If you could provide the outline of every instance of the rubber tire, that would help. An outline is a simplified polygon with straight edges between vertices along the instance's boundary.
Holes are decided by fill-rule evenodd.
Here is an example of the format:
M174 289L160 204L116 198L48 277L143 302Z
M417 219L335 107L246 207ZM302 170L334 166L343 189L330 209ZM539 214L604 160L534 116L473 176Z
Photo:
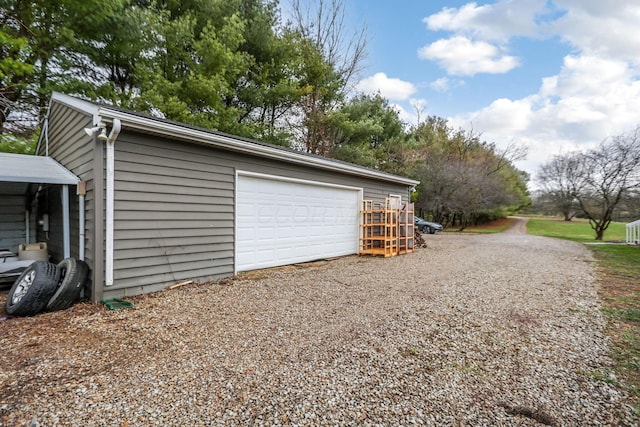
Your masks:
M5 305L5 309L8 314L14 316L31 316L39 313L45 308L49 300L56 290L60 277L60 272L56 264L45 261L36 261L28 267L14 283L9 292ZM20 296L15 294L17 291L23 294ZM19 296L18 300L14 302L15 296ZM28 285L29 281L32 283L25 289L25 285Z
M79 299L80 295L88 276L89 269L87 265L84 261L73 258L65 258L57 266L60 272L60 278L56 291L47 303L46 308L47 311L53 311L62 310L68 308Z

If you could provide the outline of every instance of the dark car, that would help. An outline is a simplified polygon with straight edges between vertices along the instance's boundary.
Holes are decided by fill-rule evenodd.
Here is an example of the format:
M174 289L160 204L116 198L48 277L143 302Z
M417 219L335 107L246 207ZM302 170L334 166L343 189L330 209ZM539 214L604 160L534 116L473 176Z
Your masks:
M443 230L443 226L441 224L424 220L423 218L415 216L415 226L417 226L419 231L424 233L433 234L437 232L441 232Z

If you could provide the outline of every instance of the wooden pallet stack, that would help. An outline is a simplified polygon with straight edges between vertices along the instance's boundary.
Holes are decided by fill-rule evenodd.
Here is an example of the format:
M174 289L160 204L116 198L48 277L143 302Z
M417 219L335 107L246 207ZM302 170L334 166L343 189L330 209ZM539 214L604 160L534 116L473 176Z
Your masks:
M414 213L413 204L409 203L402 204L399 198L390 197L385 199L385 204L368 200L364 200L360 211L361 223L359 254L364 255L375 255L387 257L413 252L414 244Z

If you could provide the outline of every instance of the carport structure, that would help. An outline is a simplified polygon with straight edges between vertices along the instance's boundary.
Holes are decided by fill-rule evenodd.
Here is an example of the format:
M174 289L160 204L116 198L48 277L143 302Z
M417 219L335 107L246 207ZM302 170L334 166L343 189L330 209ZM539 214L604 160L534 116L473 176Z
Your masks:
M49 156L36 156L6 153L0 153L0 248L7 249L17 253L20 244L53 239L54 257L58 261L71 255L70 185L82 189L79 178ZM61 195L57 202L53 198L47 201L55 212L59 212L59 228L49 235L48 213L43 206L38 206L38 197L49 187L56 189L51 194ZM76 212L83 212L84 208L80 206ZM84 202L84 198L79 196L79 203ZM84 233L79 229L79 236Z

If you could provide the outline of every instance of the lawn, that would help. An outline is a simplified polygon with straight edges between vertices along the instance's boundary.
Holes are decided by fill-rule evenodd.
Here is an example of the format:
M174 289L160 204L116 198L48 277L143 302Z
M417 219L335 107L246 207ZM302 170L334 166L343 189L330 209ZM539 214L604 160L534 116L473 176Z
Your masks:
M532 234L550 237L554 237L581 242L595 242L595 233L586 219L579 219L575 218L570 221L565 221L561 218L557 217L530 217L527 226L528 233ZM616 242L624 241L626 234L625 223L612 222L604 234L603 241Z
M615 360L616 379L615 384L630 393L633 400L632 404L640 413L640 246L631 246L624 244L594 244L594 234L587 221L574 219L570 223L557 218L534 217L527 222L527 229L530 234L566 239L586 243L586 247L591 250L596 260L596 270L600 296L603 302L602 311L606 314L609 321L607 331L613 345L611 357ZM625 223L612 223L604 236L604 242L618 242L625 240Z

